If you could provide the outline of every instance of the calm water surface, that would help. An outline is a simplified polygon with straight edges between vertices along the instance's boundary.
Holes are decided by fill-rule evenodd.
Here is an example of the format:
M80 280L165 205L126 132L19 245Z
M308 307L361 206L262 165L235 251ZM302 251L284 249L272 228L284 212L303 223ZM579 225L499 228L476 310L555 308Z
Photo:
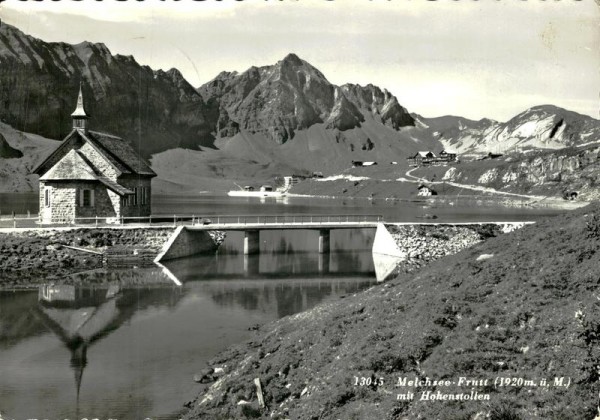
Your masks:
M204 368L207 361L228 347L251 337L249 328L306 310L322 302L365 289L376 282L370 248L373 229L341 232L332 235L332 253L326 257L310 251L312 238L299 232L290 232L261 243L261 255L245 256L240 252L241 242L231 239L216 255L188 258L169 262L166 267L184 284L179 288L159 268L116 270L106 273L83 273L75 276L86 286L44 286L32 291L9 291L0 293L0 412L17 419L36 418L58 419L95 418L140 419L144 417L175 419L184 404L201 390L192 380L193 374Z
M431 204L424 201L387 201L383 199L334 199L295 197L286 197L281 199L248 197L229 197L225 195L200 194L196 196L177 196L153 195L152 210L153 215L188 215L205 216L228 215L252 215L311 214L326 215L359 214L382 215L388 222L419 222L424 215L437 215L436 221L456 222L497 221L513 221L536 220L542 217L559 214L563 210L545 209L513 208L485 205L478 205L472 200L457 199L452 205L440 204ZM0 217L6 217L14 212L18 214L38 214L38 194L24 194L0 193Z

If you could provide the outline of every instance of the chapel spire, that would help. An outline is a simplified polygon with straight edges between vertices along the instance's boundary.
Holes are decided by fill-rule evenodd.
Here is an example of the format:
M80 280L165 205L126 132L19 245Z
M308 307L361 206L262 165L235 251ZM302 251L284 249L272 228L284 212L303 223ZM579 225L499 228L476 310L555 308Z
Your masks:
M85 111L83 103L82 86L80 82L79 94L78 95L77 103L75 111L71 114L73 122L73 129L81 129L87 132L87 121L89 117Z

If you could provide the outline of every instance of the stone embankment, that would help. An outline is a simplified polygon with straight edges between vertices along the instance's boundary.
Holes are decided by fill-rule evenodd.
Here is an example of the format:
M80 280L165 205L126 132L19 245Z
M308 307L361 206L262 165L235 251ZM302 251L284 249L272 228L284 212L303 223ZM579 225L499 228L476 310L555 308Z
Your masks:
M403 264L405 271L411 271L447 255L451 255L482 241L508 231L503 225L491 224L475 225L388 225L387 227L398 247L406 252L406 260Z
M51 281L65 283L70 282L69 275L77 272L109 266L120 265L111 263L110 259L122 259L124 255L132 258L126 258L128 265L138 265L144 262L143 256L150 255L150 262L162 249L175 230L171 227L153 227L151 228L104 228L38 229L4 232L0 232L0 269L2 273L0 287L10 287L31 285ZM223 241L223 232L209 232L210 236L217 246Z
M392 224L380 225L377 230L373 248L374 259L379 280L383 280L404 272L410 272L420 268L429 263L445 256L455 254L484 240L522 227L525 223L512 223L500 224L490 223L488 224ZM390 261L382 260L380 256L391 257Z

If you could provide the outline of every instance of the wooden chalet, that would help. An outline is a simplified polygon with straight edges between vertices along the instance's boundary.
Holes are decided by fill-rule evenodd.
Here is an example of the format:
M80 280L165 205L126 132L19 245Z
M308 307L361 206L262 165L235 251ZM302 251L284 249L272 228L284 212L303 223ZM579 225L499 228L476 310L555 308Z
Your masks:
M420 166L429 165L436 162L436 156L433 152L429 151L419 151L413 156L408 157L407 159L410 166Z
M457 157L457 153L455 151L447 150L442 150L439 155L439 161L444 162L452 162L456 161Z

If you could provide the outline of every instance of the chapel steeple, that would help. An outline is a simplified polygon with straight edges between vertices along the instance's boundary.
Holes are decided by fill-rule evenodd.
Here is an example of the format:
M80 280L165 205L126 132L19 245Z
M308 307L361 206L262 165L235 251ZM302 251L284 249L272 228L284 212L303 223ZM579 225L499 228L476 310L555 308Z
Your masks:
M82 87L80 82L79 96L78 94L77 104L75 111L71 114L73 123L73 129L81 129L87 132L87 121L89 118L85 111L83 103Z

